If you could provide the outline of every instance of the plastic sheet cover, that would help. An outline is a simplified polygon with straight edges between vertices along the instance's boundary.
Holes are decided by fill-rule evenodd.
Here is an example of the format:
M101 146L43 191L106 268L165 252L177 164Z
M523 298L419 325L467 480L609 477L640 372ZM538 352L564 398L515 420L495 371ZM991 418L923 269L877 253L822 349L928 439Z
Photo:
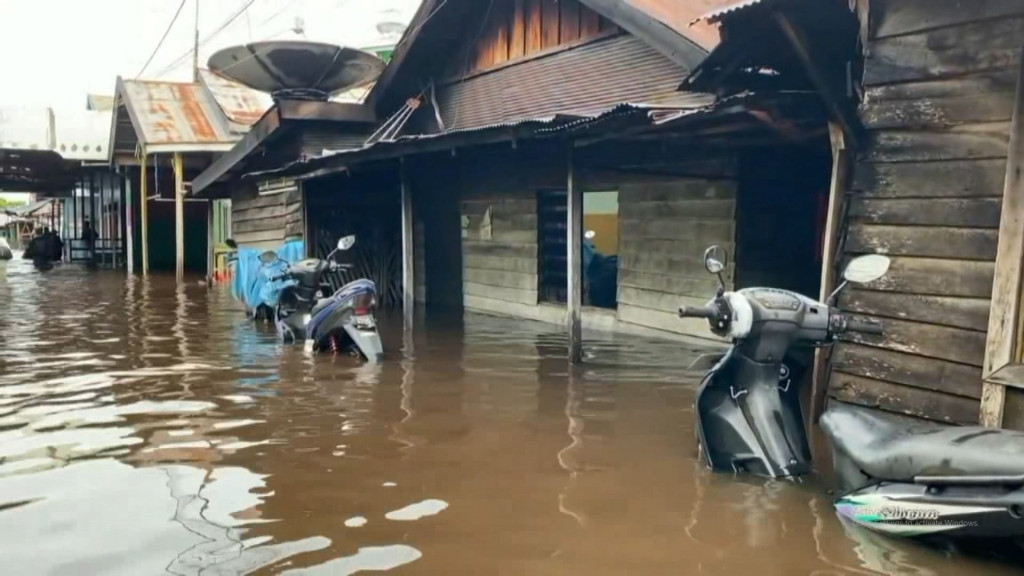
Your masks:
M253 310L260 304L264 304L272 308L276 305L278 297L283 288L296 284L294 280L269 281L272 276L281 274L286 268L288 263L295 262L303 258L305 253L303 240L296 239L287 241L275 251L280 259L272 264L263 264L258 258L266 249L256 249L239 246L232 283L232 292L235 298L245 304L248 309Z

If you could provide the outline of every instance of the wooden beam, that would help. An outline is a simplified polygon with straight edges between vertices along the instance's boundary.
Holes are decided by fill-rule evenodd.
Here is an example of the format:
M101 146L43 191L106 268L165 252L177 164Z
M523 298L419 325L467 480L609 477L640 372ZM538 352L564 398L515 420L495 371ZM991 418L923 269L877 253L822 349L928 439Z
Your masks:
M575 364L582 362L582 327L581 323L582 293L582 281L583 199L583 189L577 184L572 145L568 149L567 168L567 270L568 281L567 320L570 363Z
M181 154L176 152L173 156L173 166L175 185L174 193L175 209L175 223L176 255L175 264L176 278L178 282L182 282L184 278L184 263L185 255L184 232L184 190L183 167Z
M148 275L149 269L148 217L148 157L144 154L141 159L140 176L140 215L141 237L142 263L142 271L144 276Z
M837 249L841 232L840 226L850 163L849 152L842 127L837 122L830 122L829 127L833 161L828 205L823 242L823 253L820 286L820 300L824 302L835 288L835 268L839 254ZM831 352L829 348L819 348L815 352L811 398L811 405L809 413L810 424L816 424L824 409L827 396L829 376L828 369Z
M401 213L402 241L403 316L405 332L411 332L413 328L415 303L414 268L415 263L413 206L407 166L404 157L400 161L400 179L402 208Z
M835 88L833 82L829 81L827 77L812 55L811 48L804 33L784 14L777 11L774 16L781 29L788 39L818 93L820 94L833 119L840 124L846 137L847 142L853 149L857 147L861 130L859 120L850 108L844 105L842 96Z
M990 314L983 370L983 384L979 421L985 427L1002 428L1006 385L995 381L993 377L1010 366L1021 364L1020 359L1016 353L1021 335L1019 329L1024 248L1024 166L1024 53L1019 64L1014 107L1010 131L1010 138L1002 203L998 245L993 283Z

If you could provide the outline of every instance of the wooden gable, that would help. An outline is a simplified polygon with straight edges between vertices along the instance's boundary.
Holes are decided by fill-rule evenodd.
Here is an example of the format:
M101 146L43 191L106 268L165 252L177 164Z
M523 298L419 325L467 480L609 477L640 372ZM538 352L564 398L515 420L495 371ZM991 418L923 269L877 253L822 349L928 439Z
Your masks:
M581 4L579 0L494 0L481 19L477 40L464 52L466 66L462 73L469 74L512 61L527 59L559 47L575 45L619 30L617 26Z

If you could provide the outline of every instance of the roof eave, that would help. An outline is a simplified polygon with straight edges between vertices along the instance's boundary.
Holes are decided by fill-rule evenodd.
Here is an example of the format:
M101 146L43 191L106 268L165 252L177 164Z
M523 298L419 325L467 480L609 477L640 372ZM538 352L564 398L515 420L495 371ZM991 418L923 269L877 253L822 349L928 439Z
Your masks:
M708 55L708 51L692 40L683 35L656 18L624 0L580 0L582 4L618 25L631 34L642 40L680 66L688 70L695 68Z

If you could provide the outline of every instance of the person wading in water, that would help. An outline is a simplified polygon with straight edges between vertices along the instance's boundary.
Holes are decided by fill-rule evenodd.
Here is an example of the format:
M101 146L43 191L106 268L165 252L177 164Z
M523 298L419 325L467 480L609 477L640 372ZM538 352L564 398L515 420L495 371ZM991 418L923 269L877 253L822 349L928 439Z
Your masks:
M89 263L95 263L96 257L95 251L98 234L92 227L90 220L84 218L82 226L82 240L84 240L89 254Z

